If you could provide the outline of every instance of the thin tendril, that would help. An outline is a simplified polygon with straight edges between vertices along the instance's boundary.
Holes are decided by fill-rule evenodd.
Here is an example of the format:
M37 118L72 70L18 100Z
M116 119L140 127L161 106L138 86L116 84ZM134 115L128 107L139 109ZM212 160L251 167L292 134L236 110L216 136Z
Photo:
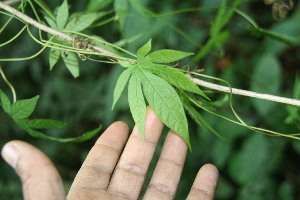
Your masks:
M27 28L29 34L32 38L34 40L38 43L46 47L62 50L73 52L78 54L82 60L81 55L84 54L96 55L101 56L102 54L98 52L89 51L85 51L82 49L76 48L69 46L64 45L50 41L56 36L51 36L53 37L49 40L43 40L43 42L39 40L34 36L30 30L29 25ZM98 60L90 58L87 59L92 60L94 60L93 61L105 63L114 64L117 62L113 61L106 61ZM93 39L95 38L89 37ZM126 59L128 60L127 57Z
M0 61L21 61L28 60L32 59L36 57L40 54L45 50L47 46L44 46L42 49L35 54L31 56L20 58L12 58L0 59ZM26 25L27 27L29 26L27 25Z
M16 39L22 34L26 27L26 24L14 37L7 41L1 44L0 43L0 47L4 46L8 44Z
M38 21L38 22L43 23L40 18L33 4L30 0L27 0L31 7ZM40 40L43 40L42 36L42 32L41 29L38 29L39 31Z
M134 57L136 57L136 55L120 47L110 43L103 40L102 40L95 38L91 37L93 36L89 36L85 34L77 32L71 31L65 31L63 32L71 33L86 37L86 38L90 38L90 39L98 41L107 45L111 46L124 52Z
M231 119L225 117L207 109L204 107L200 105L195 101L189 97L188 98L198 107L208 112L226 120L239 125L246 127L251 130L256 132L259 133L271 136L280 136L287 137L295 139L300 140L300 138L295 136L300 135L300 133L290 134L284 134L277 132L265 129L252 126L249 125L244 122L239 116L236 112L233 106L232 101L233 96L232 93L232 88L229 82L226 81L215 77L207 76L209 75L200 74L195 72L191 72L183 70L180 70L187 73L195 75L200 76L211 79L219 81L224 83L227 84L230 89L230 102L229 100L230 107L234 115L237 119L239 121L235 121Z
M0 30L0 33L2 33L2 32L8 25L14 17L12 16L10 16L10 17L5 23ZM1 11L1 13L2 13L2 12Z
M295 139L300 140L300 138L295 136L300 135L300 133L292 134L284 134L277 132L261 128L256 127L241 123L237 121L230 119L212 111L211 111L200 105L195 101L189 97L187 96L193 104L202 109L216 116L226 120L228 121L245 127L256 132L270 136L278 136L287 137Z
M2 69L2 67L0 64L0 73L2 77L5 82L9 87L12 93L13 97L13 103L17 102L16 101L16 94L15 90L13 86L6 77Z
M110 61L100 60L89 58L86 59L96 62L105 63L111 64L115 64L118 62L114 61Z
M39 51L35 54L31 56L20 58L14 58L0 59L0 61L21 61L28 60L32 59L36 57L40 54L45 50L46 46L44 47Z

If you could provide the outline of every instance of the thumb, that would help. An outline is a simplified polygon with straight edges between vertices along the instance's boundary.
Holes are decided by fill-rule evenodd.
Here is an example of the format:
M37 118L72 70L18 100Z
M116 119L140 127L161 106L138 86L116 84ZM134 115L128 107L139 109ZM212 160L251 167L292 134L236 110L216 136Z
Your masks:
M36 148L29 144L21 141L11 141L4 145L1 152L2 156L9 165L14 168L21 179L22 182L24 199L27 200L61 200L65 199L65 194L61 178L52 163L46 155Z

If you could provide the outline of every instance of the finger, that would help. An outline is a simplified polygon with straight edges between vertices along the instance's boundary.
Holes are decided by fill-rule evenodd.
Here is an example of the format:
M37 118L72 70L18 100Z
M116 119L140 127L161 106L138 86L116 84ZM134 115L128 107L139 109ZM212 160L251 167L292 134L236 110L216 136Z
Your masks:
M175 132L170 131L164 143L162 152L149 184L148 188L144 197L145 200L156 199L174 199L179 182L186 156L187 151L187 147L185 143L181 137L174 133Z
M118 199L124 198L133 199L137 199L141 191L149 165L152 159L156 146L161 134L163 127L163 125L150 108L147 108L147 115L145 127L145 141L141 141L140 135L136 126L135 127L129 139L127 144L114 172L112 179L109 185L108 191Z
M115 122L102 134L88 154L86 159L82 165L82 166L75 178L67 198L70 198L80 194L77 193L95 193L95 191L103 189L107 189L108 184L112 173L114 169L119 158L121 152L127 140L128 136L128 126L123 122ZM83 194L79 195L84 196Z
M4 146L1 152L4 159L14 168L21 179L22 182L24 199L27 200L61 200L65 199L65 194L63 185L62 181L56 169L46 155L36 148L24 142L20 141L11 141Z
M190 192L187 198L187 200L213 200L217 184L219 174L217 169L214 165L210 164L205 164L207 165L202 166L197 175Z

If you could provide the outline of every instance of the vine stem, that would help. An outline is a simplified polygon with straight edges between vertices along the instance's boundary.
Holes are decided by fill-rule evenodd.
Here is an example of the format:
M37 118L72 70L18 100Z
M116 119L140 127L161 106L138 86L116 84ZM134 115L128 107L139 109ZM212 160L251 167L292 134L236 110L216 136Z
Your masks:
M5 3L3 4L10 5L20 2L20 0L7 0L2 2Z
M291 105L300 106L300 100L298 100L282 97L267 94L263 94L255 92L244 90L233 88L223 86L204 81L196 78L188 77L193 81L197 84L197 85L224 92L231 93L239 95L251 97L267 100ZM22 20L34 26L39 29L44 31L55 36L65 40L73 44L77 40L76 38L56 30L49 27L45 25L40 23L26 15L22 13L8 5L0 1L0 8L1 8L7 11L16 16ZM104 54L106 56L117 59L117 60L121 60L118 55L103 48L95 45L87 44L97 52Z
M193 82L200 86L201 86L215 90L233 94L251 97L267 100L291 105L300 106L300 100L293 99L289 98L281 97L268 94L264 94L256 92L249 91L240 89L232 88L208 82L195 78L189 77Z

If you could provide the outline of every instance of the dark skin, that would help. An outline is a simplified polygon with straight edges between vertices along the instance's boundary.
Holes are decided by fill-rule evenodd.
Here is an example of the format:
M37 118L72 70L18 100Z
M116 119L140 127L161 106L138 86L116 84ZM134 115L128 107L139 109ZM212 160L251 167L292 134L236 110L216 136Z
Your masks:
M163 128L163 125L150 108L148 108L145 130L145 141L143 142L136 127L135 127L128 140L129 128L124 122L115 122L102 134L90 151L87 157L75 178L70 190L67 196L67 200L97 200L95 199L107 200L111 199L118 200L129 200L138 199L152 158ZM21 141L11 141L4 146L2 150L2 156L16 171L20 177L23 185L23 194L25 200L59 200L66 199L65 193L60 175L52 163L46 155L36 148L29 144ZM180 179L187 152L187 147L184 141L175 132L170 131L166 139L158 162L146 192L143 199L148 200L157 199L162 200L174 199ZM189 200L213 200L218 178L218 170L214 165L206 164L199 171L197 175L187 198Z

